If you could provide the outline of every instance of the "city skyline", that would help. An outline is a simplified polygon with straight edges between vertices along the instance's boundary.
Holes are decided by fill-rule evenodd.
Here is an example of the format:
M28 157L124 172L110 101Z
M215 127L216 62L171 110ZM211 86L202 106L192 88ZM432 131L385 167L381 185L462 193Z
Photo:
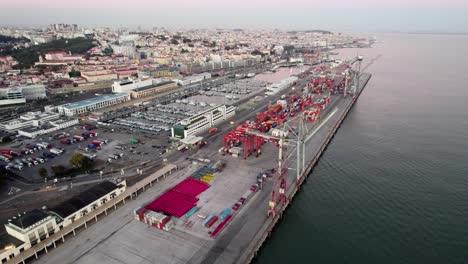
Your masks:
M263 28L270 29L274 28L285 29L321 29L339 31L404 32L468 33L468 2L459 0L445 1L436 0L426 1L382 1L376 2L363 0L348 2L337 0L333 0L325 2L296 0L286 2L277 0L269 1L263 0L252 3L246 1L223 3L216 2L212 0L167 2L157 3L144 0L132 1L131 7L125 1L102 1L96 2L88 0L71 3L53 0L48 0L39 2L27 0L11 1L2 4L5 12L0 19L0 25L7 26L43 26L53 23L75 23L83 26L146 27L156 26L174 28L180 27L189 28Z

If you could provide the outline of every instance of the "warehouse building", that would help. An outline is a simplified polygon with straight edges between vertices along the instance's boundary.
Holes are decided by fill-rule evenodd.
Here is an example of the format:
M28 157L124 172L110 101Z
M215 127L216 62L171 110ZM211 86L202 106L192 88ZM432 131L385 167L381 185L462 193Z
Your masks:
M205 80L211 79L211 73L199 73L201 74L196 74L189 76L186 77L177 81L181 85L187 85L197 83L202 81Z
M130 94L132 98L139 98L153 95L164 92L169 91L178 87L177 83L170 81L166 81L168 82L164 82L153 84L135 89L130 91Z
M34 209L35 210L19 214L8 220L8 224L5 224L7 235L3 236L0 244L4 244L4 247L0 251L0 259L2 264L21 252L40 242L59 230L59 228L56 222L56 218L42 210Z
M0 130L5 132L12 133L22 135L30 138L34 138L40 135L49 133L55 131L59 130L78 124L78 119L63 117L56 113L50 112L39 112L29 112L23 115L18 118L4 121L5 122L0 123Z
M5 226L7 234L0 235L0 263L4 263L47 238L51 235L98 208L104 204L111 202L117 196L126 190L126 181L117 182L105 181L95 186L60 204L52 208L43 210L35 209L31 211L19 214L9 219Z
M119 93L101 96L73 103L69 103L62 105L57 106L57 111L61 114L66 116L70 116L82 114L92 111L107 107L129 101L130 97L129 93L125 92L121 92L123 93Z
M7 105L25 103L28 101L43 99L47 97L45 90L45 85L29 85L27 86L21 86L2 88L0 90L0 105Z
M266 90L265 94L270 95L275 94L284 89L291 86L296 82L298 78L295 76L291 76L277 83L270 84L272 85L268 87L267 88L267 92Z
M203 132L208 130L218 124L231 117L235 115L235 106L230 106L223 105L221 106L215 107L208 110L192 117L183 120L179 123L173 126L171 130L172 136L174 138L183 139L188 137L195 136Z
M122 181L117 184L109 181L105 181L56 206L50 209L48 212L56 217L58 226L61 228L65 227L94 210L115 198L118 195L122 193L126 190L126 181Z

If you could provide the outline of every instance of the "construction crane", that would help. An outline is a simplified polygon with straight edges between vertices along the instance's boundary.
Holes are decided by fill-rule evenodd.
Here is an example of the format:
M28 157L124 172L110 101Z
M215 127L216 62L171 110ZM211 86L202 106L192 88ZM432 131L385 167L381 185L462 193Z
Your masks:
M277 168L273 180L273 187L270 195L270 199L268 205L267 217L275 217L276 213L276 207L281 203L285 203L287 200L286 192L287 188L287 178L289 170L296 170L296 182L302 176L305 166L305 145L320 128L332 117L337 110L336 108L323 120L313 123L311 127L308 127L307 122L309 119L309 114L306 112L300 114L284 123L279 127L271 130L270 134L263 133L251 128L245 129L245 134L250 137L253 137L252 141L258 141L259 137L265 142L273 142L278 149ZM296 168L289 168L290 162L295 157ZM297 124L297 130L293 129L291 124Z
M354 97L356 91L360 85L359 83L361 74L365 70L382 56L380 53L379 55L373 58L363 67L361 67L362 61L363 61L363 57L359 55L353 60L349 63L350 67L343 72L343 74L345 77L345 82L344 97L346 97L347 93L351 93ZM349 80L352 74L353 80L353 84L350 89L348 89L349 81ZM357 65L355 69L353 69L353 65Z

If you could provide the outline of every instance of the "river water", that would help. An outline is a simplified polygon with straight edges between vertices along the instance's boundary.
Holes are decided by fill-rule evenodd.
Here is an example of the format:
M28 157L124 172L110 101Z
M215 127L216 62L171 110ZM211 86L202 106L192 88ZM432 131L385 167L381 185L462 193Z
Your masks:
M437 35L386 34L377 36L380 41L374 48L342 50L337 57L361 55L368 59L382 53L381 58L368 68L373 77L344 122L324 154L270 238L261 249L254 263L380 263L468 263L468 72L465 65L468 61L468 36Z

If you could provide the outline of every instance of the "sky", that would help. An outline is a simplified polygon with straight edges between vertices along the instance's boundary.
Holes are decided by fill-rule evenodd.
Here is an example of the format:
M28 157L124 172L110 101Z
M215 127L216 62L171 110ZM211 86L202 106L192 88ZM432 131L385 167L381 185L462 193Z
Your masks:
M321 29L337 31L403 32L468 33L468 0L228 0L82 0L73 1L61 0L0 0L0 7L3 12L0 16L0 25L43 26L53 23L75 23L81 26L148 27L189 28L272 28L301 30L306 29Z

